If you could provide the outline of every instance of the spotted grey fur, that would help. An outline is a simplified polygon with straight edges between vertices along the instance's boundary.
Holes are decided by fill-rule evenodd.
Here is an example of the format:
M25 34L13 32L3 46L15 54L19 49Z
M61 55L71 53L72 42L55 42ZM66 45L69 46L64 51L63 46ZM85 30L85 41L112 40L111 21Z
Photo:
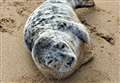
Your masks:
M80 23L74 11L75 8L90 7L91 7L95 4L94 3L88 4L89 0L46 0L43 4L36 9L29 17L26 23L24 33L24 39L27 47L30 51L32 53L32 57L34 61L37 66L45 76L60 79L64 78L68 76L74 72L77 66L83 63L85 63L85 61L82 62L82 58L80 59L79 56L83 57L81 49L79 52L78 50L82 48L82 45L85 43L89 43L90 40L89 35L87 31L85 26ZM81 60L81 63L78 61Z

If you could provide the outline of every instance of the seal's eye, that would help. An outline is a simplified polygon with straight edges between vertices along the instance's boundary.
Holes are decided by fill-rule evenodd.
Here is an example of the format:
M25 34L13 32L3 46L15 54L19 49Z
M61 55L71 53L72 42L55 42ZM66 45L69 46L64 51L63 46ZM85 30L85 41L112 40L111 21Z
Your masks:
M55 46L54 44L54 47L60 49L64 49L66 46L66 44L62 43L61 41L59 44L58 42Z

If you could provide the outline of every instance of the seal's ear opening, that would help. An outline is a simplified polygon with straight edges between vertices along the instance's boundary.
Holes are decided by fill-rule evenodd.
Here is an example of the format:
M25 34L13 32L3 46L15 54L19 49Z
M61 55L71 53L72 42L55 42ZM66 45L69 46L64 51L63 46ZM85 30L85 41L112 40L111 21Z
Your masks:
M79 39L85 43L89 44L90 42L90 38L85 26L81 24L75 24L75 23L69 26L70 33L71 31L75 36L79 37L77 38Z

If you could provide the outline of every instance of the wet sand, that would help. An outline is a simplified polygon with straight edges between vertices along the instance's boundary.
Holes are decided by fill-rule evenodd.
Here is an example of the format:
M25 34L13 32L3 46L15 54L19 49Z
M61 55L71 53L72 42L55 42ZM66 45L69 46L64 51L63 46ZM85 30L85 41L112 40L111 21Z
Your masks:
M34 64L30 54L26 48L25 48L23 40L23 31L25 23L28 17L32 12L37 7L41 4L42 4L43 0L0 0L0 63L0 81L3 83L120 83L120 38L120 8L120 1L118 0L95 0L96 6L96 8L86 9L78 9L76 10L77 14L82 22L88 27L92 40L92 48L91 52L93 56L94 54L94 59L77 70L73 75L66 79L60 81L54 80L49 80L45 78L44 77L36 67Z

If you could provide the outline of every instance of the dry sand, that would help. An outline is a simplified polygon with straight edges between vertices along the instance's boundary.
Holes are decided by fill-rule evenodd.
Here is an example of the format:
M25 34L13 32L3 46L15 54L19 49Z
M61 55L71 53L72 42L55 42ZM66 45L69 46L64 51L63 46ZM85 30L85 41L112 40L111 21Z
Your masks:
M42 0L0 0L0 63L0 81L3 83L120 83L120 38L120 8L120 1L118 0L95 0L96 6L96 8L92 9L79 9L76 11L79 17L82 21L88 28L90 31L91 36L93 45L92 46L92 55L94 55L94 60L83 66L83 67L79 68L77 72L67 79L61 81L51 80L46 79L38 70L34 64L30 55L30 54L25 47L23 41L23 29L26 21L31 12L43 2Z

